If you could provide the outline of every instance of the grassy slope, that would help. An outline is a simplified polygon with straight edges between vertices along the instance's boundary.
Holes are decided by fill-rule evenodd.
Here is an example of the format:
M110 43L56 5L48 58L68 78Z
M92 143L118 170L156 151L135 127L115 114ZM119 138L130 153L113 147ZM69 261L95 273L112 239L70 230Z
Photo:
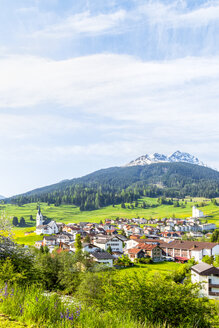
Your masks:
M163 205L153 208L143 209L140 207L132 209L122 209L120 205L110 206L93 211L80 212L79 208L71 205L61 205L60 207L56 207L53 205L41 204L41 208L43 215L44 215L59 222L67 223L85 221L94 222L98 222L107 218L125 217L130 218L135 217L156 218L171 217L174 213L176 217L183 218L191 216L192 211L191 207L196 203L200 203L201 199L194 198L192 202L188 201L186 208L177 207L173 207L173 205ZM13 216L17 216L19 218L23 216L28 226L24 228L14 228L15 237L18 242L31 245L37 240L41 240L42 236L36 236L34 232L35 228L35 221L30 221L30 215L32 215L35 220L37 209L37 204L33 203L34 204L27 204L22 206L10 205L0 205L1 212L4 212L6 217L12 220ZM214 206L208 199L204 202L208 205L200 208L208 218L208 222L212 222L219 226L219 206ZM147 204L151 204L157 205L157 199L153 198L144 198L144 200ZM28 235L25 235L26 232L32 232ZM142 199L139 204L143 201Z
M182 264L174 262L162 262L158 263L150 264L145 264L137 265L134 267L129 267L118 271L117 274L121 275L125 275L132 271L132 273L137 272L135 273L141 272L145 274L152 274L159 273L162 275L166 275L176 270L180 267L184 265L185 264Z
M35 327L35 325L27 326L27 325L13 320L7 316L2 314L0 314L0 327L3 328L22 328L26 327L26 328L30 327L31 328Z

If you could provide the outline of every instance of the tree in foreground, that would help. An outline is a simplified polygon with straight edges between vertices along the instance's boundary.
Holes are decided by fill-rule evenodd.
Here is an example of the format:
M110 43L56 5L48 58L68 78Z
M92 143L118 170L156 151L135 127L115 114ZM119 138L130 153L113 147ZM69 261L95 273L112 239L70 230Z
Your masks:
M81 251L82 249L81 235L80 234L76 234L75 243L75 252L77 253Z

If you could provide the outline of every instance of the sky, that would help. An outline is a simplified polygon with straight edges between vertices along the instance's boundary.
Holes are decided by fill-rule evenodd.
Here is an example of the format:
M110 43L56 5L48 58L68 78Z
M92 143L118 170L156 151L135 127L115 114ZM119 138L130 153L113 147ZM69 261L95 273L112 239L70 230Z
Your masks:
M144 154L157 152L168 155L177 150L188 152L196 156L211 167L219 169L219 1L187 0L56 0L0 0L0 194L6 196L18 194L38 187L81 176L99 169L114 166L121 166Z

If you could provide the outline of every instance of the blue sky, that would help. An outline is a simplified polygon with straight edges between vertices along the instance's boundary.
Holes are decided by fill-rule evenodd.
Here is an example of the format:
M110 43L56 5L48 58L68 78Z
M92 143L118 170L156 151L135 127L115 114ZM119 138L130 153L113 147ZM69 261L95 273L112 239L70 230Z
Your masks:
M178 150L189 152L195 155L212 167L219 168L219 92L219 1L197 1L85 0L14 0L8 1L0 0L0 173L0 194L7 196L23 192L68 178L77 177L101 168L122 165L143 154L157 152L168 154Z

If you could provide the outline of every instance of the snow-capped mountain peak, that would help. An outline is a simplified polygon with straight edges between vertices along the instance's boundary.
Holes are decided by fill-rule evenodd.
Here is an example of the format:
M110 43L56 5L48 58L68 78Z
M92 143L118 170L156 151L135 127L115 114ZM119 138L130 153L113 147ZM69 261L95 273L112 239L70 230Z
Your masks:
M132 161L125 166L133 166L142 165L140 166L146 165L163 162L184 162L192 164L194 164L202 166L207 166L196 157L190 154L185 152L180 152L179 150L168 156L162 154L156 153L148 155L148 154L141 156L135 160Z
M193 164L202 165L200 166L205 166L203 162L202 162L196 157L188 153L184 152L177 151L172 154L172 155L168 157L170 162L185 162Z

